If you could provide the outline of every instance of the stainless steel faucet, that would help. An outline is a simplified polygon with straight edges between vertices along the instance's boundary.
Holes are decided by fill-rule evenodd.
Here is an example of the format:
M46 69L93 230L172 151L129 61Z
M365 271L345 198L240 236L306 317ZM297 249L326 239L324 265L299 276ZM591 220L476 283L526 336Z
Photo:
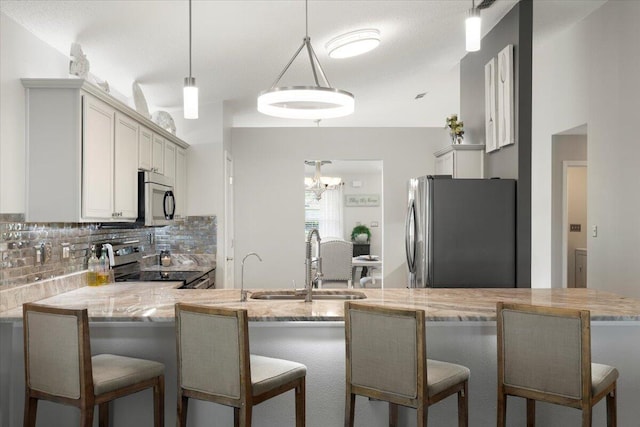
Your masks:
M245 302L247 299L247 293L244 289L244 264L246 259L251 256L256 256L262 263L262 260L260 256L255 252L251 252L244 256L242 260L241 267L241 298L241 302Z
M320 246L321 240L318 230L314 228L308 234L306 242L305 279L305 289L306 293L305 302L312 302L312 294L313 284L322 278L322 267L321 250ZM313 262L312 258L311 241L315 233L317 246L316 270L316 276L312 278L312 266Z

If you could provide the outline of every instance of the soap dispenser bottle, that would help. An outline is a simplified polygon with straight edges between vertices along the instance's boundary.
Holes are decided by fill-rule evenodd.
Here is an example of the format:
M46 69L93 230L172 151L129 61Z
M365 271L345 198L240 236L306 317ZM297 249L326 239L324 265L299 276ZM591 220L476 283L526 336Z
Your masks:
M98 284L101 285L109 283L109 278L110 268L109 259L107 256L107 249L103 244L101 252L101 255L99 259Z
M87 265L88 269L87 278L87 282L88 286L99 286L98 277L98 273L100 269L100 262L96 255L96 250L95 245L92 245L91 250L91 255L88 261Z

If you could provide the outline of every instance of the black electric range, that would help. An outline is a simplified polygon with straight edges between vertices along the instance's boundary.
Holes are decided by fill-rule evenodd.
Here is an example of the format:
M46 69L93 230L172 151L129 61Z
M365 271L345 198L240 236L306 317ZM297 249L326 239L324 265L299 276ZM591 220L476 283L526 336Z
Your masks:
M208 272L198 271L137 271L121 276L116 276L116 282L127 281L143 281L147 282L164 281L164 282L175 281L181 282L184 284L179 288L184 289L203 289L213 287L213 282L210 277L213 270Z

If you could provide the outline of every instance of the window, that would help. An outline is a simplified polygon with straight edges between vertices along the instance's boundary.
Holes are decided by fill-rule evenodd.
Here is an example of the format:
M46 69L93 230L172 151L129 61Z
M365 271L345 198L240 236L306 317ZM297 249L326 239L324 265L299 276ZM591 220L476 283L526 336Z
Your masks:
M311 230L315 228L319 228L320 210L320 204L318 200L316 200L315 194L311 191L305 191L305 238Z

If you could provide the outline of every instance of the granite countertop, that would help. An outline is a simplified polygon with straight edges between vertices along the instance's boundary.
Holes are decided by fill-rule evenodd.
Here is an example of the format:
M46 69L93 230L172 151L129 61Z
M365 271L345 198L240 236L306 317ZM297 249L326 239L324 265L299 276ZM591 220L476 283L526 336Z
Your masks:
M177 289L181 282L120 282L98 287L84 287L37 301L42 304L70 308L88 308L90 320L98 322L125 321L156 322L174 322L174 304L178 302L239 308L247 308L250 321L343 321L344 300L314 300L311 304L298 300L254 300L250 299L251 293L275 290L260 289L250 290L248 302L240 302L240 290L208 289L199 290ZM425 310L427 321L495 321L495 302L503 301L586 309L591 310L591 319L595 321L640 321L640 299L625 297L608 292L588 289L363 289L356 289L368 296L359 302L398 307L420 308ZM14 308L0 313L0 323L21 320L22 308Z

